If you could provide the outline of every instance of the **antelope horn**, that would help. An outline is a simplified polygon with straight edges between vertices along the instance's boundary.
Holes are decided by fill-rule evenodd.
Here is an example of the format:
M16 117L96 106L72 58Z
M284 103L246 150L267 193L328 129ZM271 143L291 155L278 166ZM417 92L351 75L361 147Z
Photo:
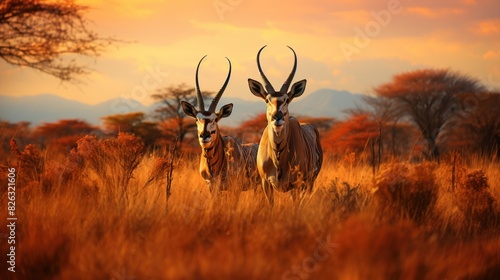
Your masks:
M195 78L196 88L197 99L200 111L204 111L205 110L204 105L203 97L201 92L199 84L198 77L199 68L203 60L207 55L206 55L202 57L202 58L199 62L196 70L196 74Z
M230 60L226 57L227 60L229 64L229 72L225 81L223 85L217 94L212 101L210 106L209 108L209 112L215 112L216 107L221 97L227 86L230 79L231 73L231 64Z
M257 65L261 76L265 83L265 87L268 93L271 94L275 93L275 91L271 84L265 75L261 67L260 62L260 55L261 51L268 45L264 45L259 51L257 55Z
M289 87L292 81L296 71L297 65L297 57L295 52L290 46L286 46L291 49L294 55L294 65L292 70L289 76L281 88L280 92L287 93Z

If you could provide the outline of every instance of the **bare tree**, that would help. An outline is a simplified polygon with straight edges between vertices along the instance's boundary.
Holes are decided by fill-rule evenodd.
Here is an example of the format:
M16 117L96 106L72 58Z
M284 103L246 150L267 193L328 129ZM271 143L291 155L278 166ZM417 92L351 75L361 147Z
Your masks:
M181 105L181 101L185 101L196 106L197 106L196 92L194 87L190 87L185 84L182 84L159 89L156 94L150 96L157 102L158 106L155 110L156 118L165 123L162 127L166 135L174 138L173 141L177 138L178 148L180 150L186 136L190 133L195 133L195 122L188 119L182 109ZM205 98L213 94L213 92L204 92L204 98Z
M456 112L458 107L458 94L465 93L474 93L485 90L483 85L476 79L448 70L444 70L424 69L400 74L393 77L391 82L376 87L375 91L377 95L394 101L396 106L400 109L404 116L407 116L418 127L428 144L430 157L434 159L439 159L439 153L437 140L444 126Z
M110 38L101 37L96 33L89 29L89 22L84 18L84 13L88 10L87 6L76 4L74 0L57 0L53 1L41 0L1 0L0 5L0 57L5 61L13 65L30 67L56 77L63 81L78 82L77 76L89 73L89 68L76 62L74 55L97 56L104 51L105 47L118 40Z
M402 108L400 108L395 100L387 97L381 96L365 96L363 100L372 110L368 111L373 114L377 121L381 123L386 129L390 130L390 148L393 158L397 155L398 138L398 134L401 130L401 127L398 123L404 115Z

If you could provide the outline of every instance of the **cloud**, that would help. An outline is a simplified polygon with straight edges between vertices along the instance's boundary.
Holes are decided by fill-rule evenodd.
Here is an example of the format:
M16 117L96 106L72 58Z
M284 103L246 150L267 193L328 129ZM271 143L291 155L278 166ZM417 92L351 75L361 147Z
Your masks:
M498 19L487 20L481 21L475 24L474 29L474 31L478 34L487 36L496 35L500 35L500 18L496 18Z
M494 60L500 57L500 51L496 51L491 50L487 51L487 52L483 54L483 58L487 60Z
M465 13L465 10L458 8L443 8L439 9L428 7L416 6L412 6L414 7L408 7L405 9L407 14L413 14L424 17L431 18L444 17L460 15Z
M364 59L341 63L336 65L335 68L338 75L334 75L332 78L331 86L336 89L346 89L358 93L371 93L373 87L390 80L393 75L403 72L428 67L428 66L418 63L414 63L410 61L396 58L374 58L372 59Z
M369 21L373 20L373 17L371 13L367 10L363 9L358 9L360 10L356 10L336 11L331 13L332 17L336 20L340 21L344 23L348 23L357 25L358 24L364 24Z

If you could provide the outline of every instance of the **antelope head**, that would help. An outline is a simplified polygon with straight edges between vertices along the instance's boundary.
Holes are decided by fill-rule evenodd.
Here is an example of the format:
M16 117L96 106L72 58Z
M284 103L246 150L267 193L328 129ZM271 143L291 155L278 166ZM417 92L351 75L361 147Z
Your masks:
M223 118L230 116L234 105L232 103L224 105L218 112L215 111L218 103L229 81L231 73L231 61L226 57L229 63L229 72L225 82L210 104L209 109L205 110L203 98L199 85L198 74L201 63L206 56L204 56L199 62L196 71L196 76L195 76L197 100L199 108L197 109L191 104L185 101L181 101L181 105L183 110L186 115L195 119L196 121L198 138L200 145L204 148L209 148L213 146L219 135L218 121Z
M295 51L290 47L294 55L294 63L293 68L289 76L282 86L279 91L275 90L262 70L260 63L260 54L265 47L264 45L259 51L257 55L257 63L260 74L264 82L264 86L259 82L249 78L248 81L250 90L252 94L263 99L266 103L267 110L266 115L268 122L268 126L273 130L275 134L279 136L284 130L289 118L288 105L294 98L302 95L305 89L306 84L306 80L304 79L293 84L289 92L290 86L297 68L297 57Z

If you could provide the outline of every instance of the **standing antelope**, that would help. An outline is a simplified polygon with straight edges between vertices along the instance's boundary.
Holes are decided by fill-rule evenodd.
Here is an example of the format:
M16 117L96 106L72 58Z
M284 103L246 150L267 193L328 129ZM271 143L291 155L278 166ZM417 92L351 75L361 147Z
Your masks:
M318 130L311 124L302 124L289 115L288 106L293 99L302 95L305 89L306 83L304 79L293 84L291 90L287 92L296 71L297 63L297 57L295 51L290 47L294 55L294 66L289 76L279 91L275 90L265 75L260 64L260 53L267 46L263 46L257 54L257 63L259 72L265 84L265 90L261 83L252 79L248 79L250 91L256 96L262 98L266 103L267 110L266 115L268 123L262 135L258 150L257 163L257 168L260 175L264 193L272 206L274 202L273 189L283 192L291 190L292 198L296 199L295 189L300 191L300 201L304 196L304 191L311 192L315 180L322 166L323 156Z
M226 136L222 137L219 130L218 123L222 118L229 117L232 112L233 105L232 103L224 105L218 112L215 112L216 107L229 81L231 73L231 64L230 59L226 58L229 63L229 73L222 87L212 101L208 110L205 110L203 99L198 80L198 74L201 63L206 56L199 61L196 71L196 91L199 110L189 103L184 101L180 102L185 115L195 118L202 153L200 157L200 165L199 170L201 175L208 185L212 196L216 196L220 190L227 188L226 182L226 177L236 174L237 169L245 170L248 176L257 176L255 165L258 147L258 144L247 144L241 145L232 136Z

